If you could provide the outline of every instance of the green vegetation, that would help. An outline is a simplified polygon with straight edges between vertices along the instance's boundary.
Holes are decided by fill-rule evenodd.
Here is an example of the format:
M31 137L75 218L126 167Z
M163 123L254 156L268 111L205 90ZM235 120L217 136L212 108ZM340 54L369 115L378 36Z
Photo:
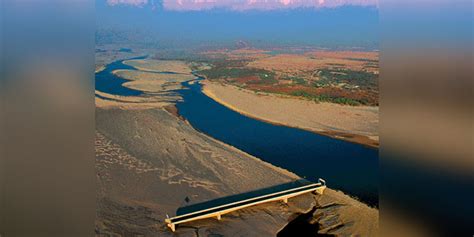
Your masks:
M380 66L376 63L368 63L364 65L364 68L373 68L378 69L379 67Z
M340 83L344 83L355 86L358 86L365 89L372 89L378 87L378 76L372 73L363 71L357 71L346 69L336 69L338 70L330 69L323 69L318 71L318 75L321 79L313 85L316 87L322 87L329 84L333 83L337 84Z
M301 85L306 85L307 83L305 79L300 77L294 76L287 76L281 79L288 80L294 81L293 82L294 84Z
M356 61L369 62L378 63L378 60L367 59L363 58L347 58L345 59Z
M367 100L356 100L348 98L342 97L335 97L328 95L324 94L320 94L318 95L309 93L305 91L295 91L289 94L292 94L290 95L301 97L318 102L330 102L339 104L343 104L350 105L354 106L363 104L367 104Z
M215 68L204 70L198 72L205 75L210 79L227 78L234 78L247 77L257 75L261 75L265 74L265 70L253 69L252 69L230 68L213 67Z
M218 67L212 67L214 68L198 71L198 73L203 75L210 79L216 79L239 78L250 77L254 76L259 77L260 81L256 83L268 84L272 84L278 82L275 77L275 73L265 70L261 69L249 68L240 68Z
M272 72L265 71L267 72L263 73L258 73L259 78L261 79L260 82L260 83L265 84L273 84L278 82L279 81L275 78L275 74Z

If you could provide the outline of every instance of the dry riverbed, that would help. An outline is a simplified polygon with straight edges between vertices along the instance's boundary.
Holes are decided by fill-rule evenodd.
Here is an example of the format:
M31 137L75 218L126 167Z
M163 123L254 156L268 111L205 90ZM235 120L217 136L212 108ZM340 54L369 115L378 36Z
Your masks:
M174 104L179 98L172 101L167 93L169 88L165 86L153 86L153 92L135 97L123 97L100 92L96 92L96 164L98 188L97 203L96 235L101 236L274 236L299 214L308 212L316 207L309 222L318 227L320 233L347 235L376 236L378 227L378 210L361 203L340 192L327 189L324 195L308 194L291 199L288 205L281 202L270 203L246 209L225 215L221 221L213 219L197 221L179 226L176 233L171 233L163 222L167 214L174 215L176 209L184 205L197 203L239 193L265 188L299 179L297 175L268 163L210 137L197 131L186 121L177 117L173 108ZM150 81L157 80L160 85L166 78L149 78Z
M138 71L132 70L116 70L112 72L117 76L131 81L122 84L124 86L135 90L139 90L145 92L162 92L174 90L181 88L181 83L185 81L191 80L196 77L191 74L165 74L159 73Z
M276 124L299 128L311 131L336 138L341 139L374 147L378 147L379 143L378 132L378 107L360 106L351 106L328 103L317 103L312 101L280 95L257 93L234 86L203 80L203 92L212 99L233 110L250 117Z
M124 62L126 64L130 66L132 66L140 70L146 71L161 72L173 72L177 73L188 74L192 71L188 65L184 62L180 61L166 60L159 60L146 59L142 60L128 60Z

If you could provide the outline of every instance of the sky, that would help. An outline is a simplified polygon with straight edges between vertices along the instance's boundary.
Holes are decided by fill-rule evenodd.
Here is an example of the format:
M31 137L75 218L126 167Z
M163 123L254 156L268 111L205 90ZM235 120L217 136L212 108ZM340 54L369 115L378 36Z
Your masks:
M317 45L326 46L373 47L378 44L378 4L376 0L161 0L96 0L97 29L118 29L139 30L152 34L160 39L173 40L187 40L230 41L243 40Z
M183 11L193 11L206 10L214 8L225 8L237 11L242 11L255 9L264 10L289 9L301 7L324 8L331 8L345 6L377 6L378 4L377 0L165 0L161 1L149 0L105 0L109 6L125 5L137 7L147 7L156 8L161 7L166 10Z

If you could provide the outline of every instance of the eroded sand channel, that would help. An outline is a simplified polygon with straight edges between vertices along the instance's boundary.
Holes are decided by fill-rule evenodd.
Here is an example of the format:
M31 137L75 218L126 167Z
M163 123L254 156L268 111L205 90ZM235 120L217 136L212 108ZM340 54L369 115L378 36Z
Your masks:
M172 236L163 223L166 213L173 214L178 207L184 205L186 197L193 203L279 184L299 178L295 174L271 165L197 131L188 123L168 112L165 107L174 105L181 97L174 92L176 83L169 87L158 77L147 82L150 86L143 95L131 97L99 92L105 99L96 97L96 123L97 131L96 148L98 191L98 210L96 228L98 233L157 236ZM275 236L297 213L306 212L325 198L341 204L335 215L342 225L335 229L325 231L337 233L359 233L365 236L375 233L377 211L346 196L339 192L329 191L325 196L306 195L290 200L290 206L279 203L273 203L240 211L224 217L220 223L215 220L203 220L178 229L177 236L205 236L213 234L240 236ZM343 225L355 221L345 212L361 212L372 214L363 215L366 221L358 220L356 224Z

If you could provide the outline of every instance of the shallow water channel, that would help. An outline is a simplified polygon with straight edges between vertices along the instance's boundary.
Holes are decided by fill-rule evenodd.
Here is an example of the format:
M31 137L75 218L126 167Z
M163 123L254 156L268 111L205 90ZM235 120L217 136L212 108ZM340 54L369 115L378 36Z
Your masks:
M202 91L202 84L185 82L182 89L177 91L183 98L182 102L177 103L179 114L188 120L194 128L212 137L235 147L274 165L288 170L311 181L317 181L319 177L325 179L329 187L340 190L372 206L378 206L378 150L360 145L328 137L304 130L271 124L244 116L216 102L205 95ZM143 92L123 87L122 84L127 81L112 74L113 69L135 69L118 61L107 65L106 69L96 74L96 89L106 93L125 96L140 96Z

